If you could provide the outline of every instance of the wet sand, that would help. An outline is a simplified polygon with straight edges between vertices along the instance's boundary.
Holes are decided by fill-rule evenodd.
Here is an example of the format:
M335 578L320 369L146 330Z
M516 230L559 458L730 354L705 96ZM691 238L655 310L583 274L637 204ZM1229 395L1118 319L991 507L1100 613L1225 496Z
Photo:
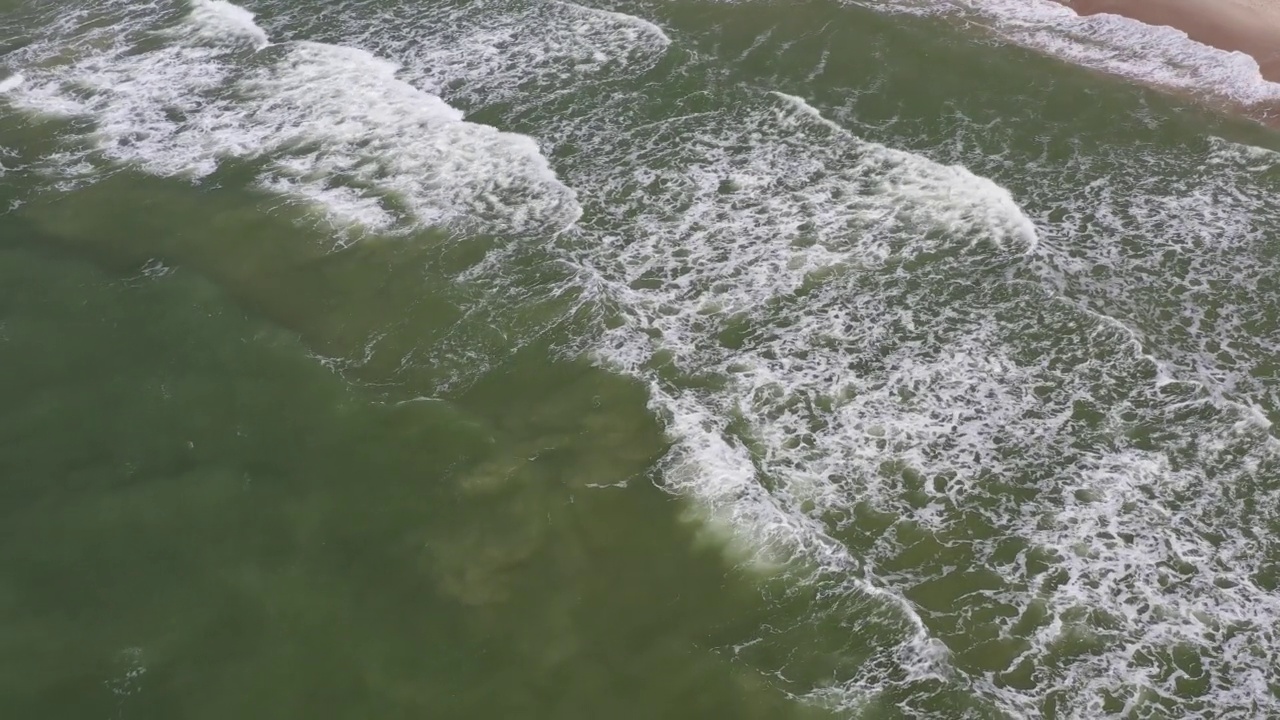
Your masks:
M1082 15L1109 13L1126 16L1146 23L1173 27L1186 32L1191 39L1225 50L1244 52L1257 60L1264 78L1280 83L1280 0L1061 0Z

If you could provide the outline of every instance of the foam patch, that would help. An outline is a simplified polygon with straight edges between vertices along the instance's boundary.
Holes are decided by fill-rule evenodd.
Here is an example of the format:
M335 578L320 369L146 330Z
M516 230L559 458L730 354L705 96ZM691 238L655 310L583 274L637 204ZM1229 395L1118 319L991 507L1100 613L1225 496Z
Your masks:
M1055 0L865 0L856 3L872 10L937 16L968 21L1006 40L1079 65L1148 84L1247 106L1280 100L1280 85L1263 80L1257 62L1245 54L1216 49L1189 39L1186 33L1167 26L1152 26L1117 15L1103 14L1082 17Z
M229 160L264 165L260 186L318 205L333 221L386 232L426 226L453 226L495 231L558 231L572 224L580 211L573 192L559 183L533 139L463 120L462 114L435 96L397 79L398 66L357 48L302 42L272 46L249 12L225 2L201 0L168 34L176 37L173 43L139 52L128 32L99 52L33 71L32 81L11 95L11 102L32 112L87 118L93 122L92 151L110 161L162 176L205 177ZM138 34L148 37L152 29L135 19Z
M1058 688L1083 715L1106 716L1123 697L1143 708L1194 715L1218 707L1246 707L1267 697L1265 649L1277 647L1280 607L1259 578L1275 548L1250 529L1275 523L1274 512L1234 498L1221 483L1275 474L1275 444L1256 408L1163 352L1152 354L1147 334L1103 311L1058 294L1062 278L1045 277L1079 262L1058 232L1080 227L1080 218L1032 221L1007 191L967 170L857 139L796 98L778 95L774 103L725 100L732 108L673 118L589 153L599 161L584 171L604 192L592 226L602 237L579 254L585 284L615 316L596 351L602 362L645 379L676 443L664 475L670 487L703 503L711 525L728 529L735 553L760 569L883 603L901 617L893 663L861 666L844 683L814 690L813 698L861 708L912 678L939 677L966 686L1008 714L1039 712L1045 691L1016 692L1008 678L1027 672L1040 688ZM1267 156L1212 154L1231 168L1193 179L1167 191L1091 198L1098 222L1123 212L1145 222L1147 236L1182 242L1188 232L1247 248L1258 199L1237 184L1237 206L1221 203L1242 162L1266 172ZM959 567L987 573L990 587L943 612L923 610L907 598ZM951 638L986 637L1010 649L1002 670L977 672L934 647L942 630ZM895 518L888 533L856 542L859 508ZM949 549L946 565L903 563L921 542ZM1207 674L1191 681L1178 673L1189 657ZM1150 160L1125 165L1125 172L1152 173ZM1155 222L1183 225L1178 234L1154 232ZM1196 701L1177 696L1190 681L1202 695ZM1253 651L1221 653L1227 637ZM1008 608L1008 621L991 616L992 606ZM1080 281L1099 266L1078 266Z
M48 159L70 183L122 164L166 176L205 177L229 160L252 166L263 189L324 208L331 220L394 234L426 224L537 234L574 278L532 291L495 251L465 273L480 291L471 311L495 313L494 294L518 303L560 293L599 323L563 348L644 381L674 443L662 475L746 566L811 593L793 634L762 627L760 645L803 638L803 627L820 619L874 626L874 647L844 647L838 632L815 673L798 639L782 653L734 652L793 682L798 696L852 711L891 701L899 713L926 718L940 686L974 699L976 715L1038 716L1052 702L1078 717L1274 715L1280 605L1275 598L1280 465L1273 423L1280 415L1273 326L1280 166L1271 152L1214 139L1168 152L1127 145L1012 167L966 148L983 147L964 124L936 147L886 131L874 143L848 131L796 96L722 82L721 59L671 53L668 33L637 17L564 3L348 3L304 17L277 0L258 2L268 33L244 10L211 0L190 6L98 4L45 24L48 39L9 57L25 80L4 95L16 107L92 120L91 148ZM1248 59L1206 49L1176 34L1108 17L1080 19L1051 2L870 2L867 7L971 18L1012 41L1144 82L1212 92L1244 104L1275 99ZM461 331L433 348L482 368L487 345ZM466 121L459 107L518 118L525 136ZM955 577L982 589L930 606ZM554 173L535 136L558 158Z

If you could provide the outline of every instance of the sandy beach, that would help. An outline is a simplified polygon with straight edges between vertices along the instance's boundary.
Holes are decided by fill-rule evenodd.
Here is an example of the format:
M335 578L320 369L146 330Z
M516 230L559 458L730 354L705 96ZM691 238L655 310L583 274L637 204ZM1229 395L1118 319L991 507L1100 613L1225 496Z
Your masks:
M1247 53L1257 60L1264 78L1280 83L1280 0L1063 0L1066 4L1083 15L1109 13L1126 16L1146 23L1170 26L1186 32L1191 39L1222 49Z

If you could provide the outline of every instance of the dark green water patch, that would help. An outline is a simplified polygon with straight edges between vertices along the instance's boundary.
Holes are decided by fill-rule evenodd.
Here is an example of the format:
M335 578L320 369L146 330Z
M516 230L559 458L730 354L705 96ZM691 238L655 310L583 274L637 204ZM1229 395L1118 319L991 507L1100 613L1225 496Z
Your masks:
M791 717L799 711L773 684L724 650L753 632L764 600L710 548L695 549L677 502L648 482L646 469L665 446L637 387L589 368L544 362L477 385L460 399L390 402L353 387L311 358L296 334L248 315L213 284L182 268L149 276L112 274L22 237L12 221L0 250L0 493L4 517L0 537L0 693L7 716L52 718L353 717Z

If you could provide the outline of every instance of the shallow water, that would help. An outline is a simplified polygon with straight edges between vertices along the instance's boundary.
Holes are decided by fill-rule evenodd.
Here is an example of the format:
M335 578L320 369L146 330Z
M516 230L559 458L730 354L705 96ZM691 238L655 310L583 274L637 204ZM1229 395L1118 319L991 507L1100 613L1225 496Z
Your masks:
M1049 2L688 3L353 0L342 2L97 2L9 2L3 12L0 224L5 482L0 693L24 716L812 717L1262 717L1280 713L1280 481L1277 370L1280 140L1221 108L1275 100L1249 61L1111 18L1074 21Z

